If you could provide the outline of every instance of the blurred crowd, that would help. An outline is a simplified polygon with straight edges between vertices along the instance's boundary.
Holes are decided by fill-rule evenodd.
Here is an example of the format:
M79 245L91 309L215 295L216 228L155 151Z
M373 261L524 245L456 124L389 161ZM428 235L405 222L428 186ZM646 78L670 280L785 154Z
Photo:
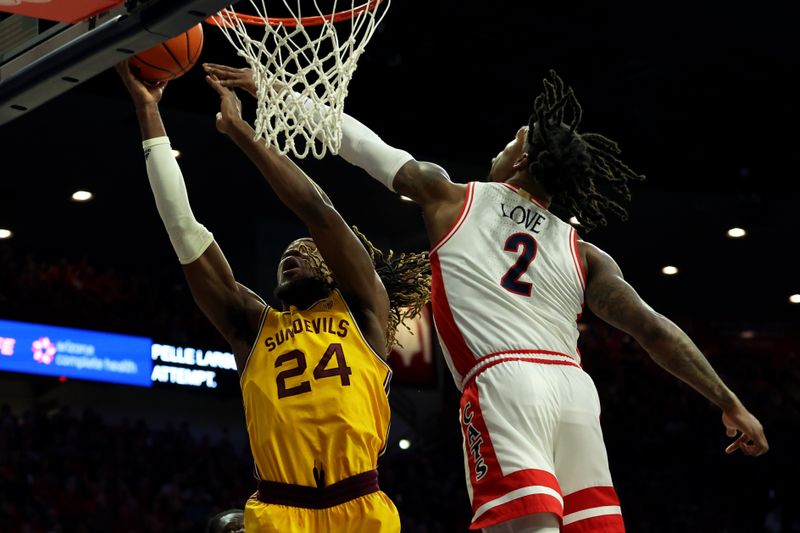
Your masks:
M56 409L37 409L16 418L5 405L0 416L0 531L17 532L202 532L209 517L226 508L241 507L252 490L252 465L245 450L236 450L224 433L199 439L192 437L188 423L155 429L142 420L108 424L97 413L88 410L76 417L67 407Z
M800 532L800 511L796 504L800 496L795 480L800 472L800 459L792 452L800 421L800 344L796 331L783 324L748 325L685 320L679 322L711 362L718 373L762 423L772 449L759 459L740 454L726 455L723 450L733 439L726 437L719 410L686 385L658 367L630 337L594 320L585 326L581 340L584 368L596 382L603 411L601 418L613 476L630 532Z
M723 453L727 442L718 410L688 387L661 370L631 338L589 317L580 324L583 366L596 382L603 409L602 421L612 472L630 532L800 532L799 490L800 460L794 452L800 413L800 342L792 323L735 323L674 317L707 356L714 367L764 425L772 449L759 459ZM202 532L209 518L223 509L241 507L255 488L249 449L233 445L226 429L200 436L191 431L193 421L153 428L146 420L108 421L101 413L89 410L78 414L61 405L40 405L25 413L14 413L7 405L0 408L0 532ZM6 254L0 274L0 318L173 338L207 336L212 329L197 311L183 283L110 270L96 270L86 261L48 263L29 256L19 259ZM457 393L448 378L441 387L441 410L408 450L391 450L380 462L381 488L396 502L406 533L451 533L467 531L470 514L464 480L457 412Z
M6 404L0 411L0 531L27 533L93 532L116 533L203 532L209 519L222 510L241 507L256 488L249 449L237 449L225 431L199 437L192 433L189 422L154 429L142 420L109 423L92 410L75 415L66 407L40 408L15 417ZM468 506L460 472L461 460L459 453L450 453L445 449L435 449L425 453L412 452L390 455L381 463L381 487L393 499L403 515L404 532L465 531L469 520Z
M0 318L21 321L145 336L175 344L185 344L191 340L194 346L227 350L228 346L199 310L193 301L187 285L176 263L168 263L169 268L151 269L145 272L133 266L124 270L110 266L99 266L87 258L69 259L62 257L51 259L16 253L10 245L0 244Z

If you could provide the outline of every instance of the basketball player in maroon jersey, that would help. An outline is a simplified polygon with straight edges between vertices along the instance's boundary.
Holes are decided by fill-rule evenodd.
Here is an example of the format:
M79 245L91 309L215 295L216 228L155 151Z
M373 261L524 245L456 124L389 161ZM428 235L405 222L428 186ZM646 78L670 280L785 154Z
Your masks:
M647 305L625 280L615 260L595 246L579 240L573 228L549 212L550 203L558 203L589 229L606 222L605 213L625 216L624 208L600 191L606 188L629 200L628 181L641 178L620 160L617 144L599 135L578 132L582 111L573 93L552 71L543 93L537 97L531 119L493 160L488 183L453 184L445 170L435 164L416 161L409 153L388 146L374 132L345 114L340 155L391 189L420 204L432 248L434 318L443 351L457 386L462 392L460 416L464 440L466 474L473 511L472 528L494 533L623 532L625 527L609 471L599 420L600 408L593 380L580 368L577 321L585 305L601 319L634 337L656 362L719 407L728 437L737 437L725 450L759 456L769 449L761 424L719 377L697 347L679 327ZM207 71L220 77L225 85L255 92L249 70L206 64Z

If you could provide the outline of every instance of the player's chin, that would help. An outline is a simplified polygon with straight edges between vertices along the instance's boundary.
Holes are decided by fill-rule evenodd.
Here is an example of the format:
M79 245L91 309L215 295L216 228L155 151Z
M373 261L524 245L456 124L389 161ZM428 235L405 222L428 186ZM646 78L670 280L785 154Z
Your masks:
M293 292L297 290L305 290L309 287L317 285L317 280L311 273L299 268L295 268L287 272L282 272L278 280L278 286L276 290L282 292Z
M294 281L288 280L282 277L279 281L274 291L274 296L280 300L284 301L290 298L296 292L297 283Z
M330 284L329 284L304 270L296 274L292 272L290 280L289 276L282 275L275 290L275 296L285 302L290 302L301 301L310 298L315 298L322 297L330 291Z
M288 289L305 279L307 279L311 277L309 273L300 268L292 268L279 274L278 283L278 289Z

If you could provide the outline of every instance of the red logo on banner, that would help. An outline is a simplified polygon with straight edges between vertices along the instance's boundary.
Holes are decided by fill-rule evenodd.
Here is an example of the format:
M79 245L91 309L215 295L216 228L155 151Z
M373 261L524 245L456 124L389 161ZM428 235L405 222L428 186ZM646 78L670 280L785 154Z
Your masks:
M0 11L28 16L35 18L68 23L75 23L93 16L107 11L116 6L122 4L124 0L0 0Z
M418 317L405 323L411 331L400 325L396 337L398 342L403 347L395 346L387 359L393 371L392 384L436 386L436 368L433 360L434 354L432 342L432 326L430 310L426 307Z

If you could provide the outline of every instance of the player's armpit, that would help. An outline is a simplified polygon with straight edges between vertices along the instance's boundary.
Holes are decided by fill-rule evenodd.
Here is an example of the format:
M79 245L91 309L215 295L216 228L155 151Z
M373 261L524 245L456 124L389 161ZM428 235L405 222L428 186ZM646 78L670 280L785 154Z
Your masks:
M393 185L396 192L409 198L424 207L428 204L451 201L456 202L463 200L463 192L459 186L453 183L445 169L433 163L411 160L404 164L395 175Z
M466 184L456 184L451 182L447 173L442 167L431 163L412 160L406 163L397 173L393 184L396 191L418 203L422 210L429 239L431 243L436 243L451 229L458 218L465 203L467 188Z
M197 260L182 266L194 299L198 306L226 340L230 343L235 352L240 352L244 344L252 342L255 333L249 325L258 321L258 317L265 306L264 302L251 291L241 291L240 286L235 280L231 269L224 255L216 242L213 242Z
M593 313L603 320L615 327L631 335L639 341L651 335L654 323L660 316L648 305L641 298L632 286L625 281L618 265L610 256L598 248L585 242L581 242L581 247L585 247L588 271L585 298L586 304Z

